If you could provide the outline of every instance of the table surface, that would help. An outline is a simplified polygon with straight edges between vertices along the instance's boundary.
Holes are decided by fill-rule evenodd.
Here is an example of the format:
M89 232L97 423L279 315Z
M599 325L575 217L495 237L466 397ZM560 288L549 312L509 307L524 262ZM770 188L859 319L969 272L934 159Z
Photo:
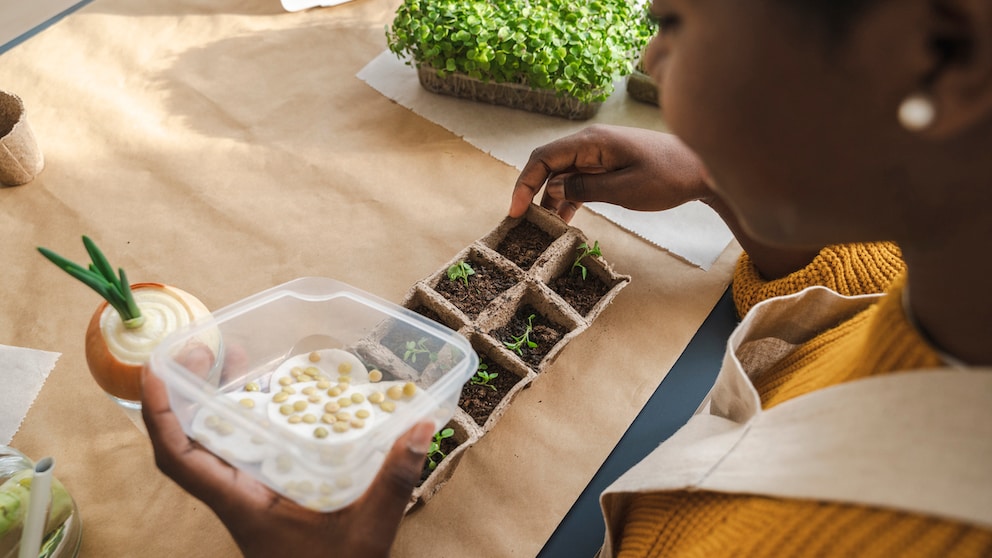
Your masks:
M95 0L32 35L0 48L0 85L22 97L46 158L46 168L31 184L0 190L0 258L3 262L0 343L62 353L60 359L11 444L32 457L55 456L57 473L79 503L84 525L82 556L217 556L235 554L235 547L211 512L156 471L147 439L95 385L86 368L81 335L99 298L36 254L35 246L46 246L75 260L85 259L79 235L91 235L133 281L162 281L196 293L211 309L302 275L328 275L394 302L503 220L517 171L434 124L387 100L354 75L384 49L383 29L399 2L392 0L361 0L331 8L288 14L275 2L227 0L150 1ZM588 329L572 341L547 371L517 397L497 426L465 455L448 484L427 505L404 518L394 551L396 556L560 556L592 553L603 535L596 495L607 483L686 420L713 379L733 316L726 290L739 247L733 245L705 272L584 210L571 223L602 244L607 261L633 280Z

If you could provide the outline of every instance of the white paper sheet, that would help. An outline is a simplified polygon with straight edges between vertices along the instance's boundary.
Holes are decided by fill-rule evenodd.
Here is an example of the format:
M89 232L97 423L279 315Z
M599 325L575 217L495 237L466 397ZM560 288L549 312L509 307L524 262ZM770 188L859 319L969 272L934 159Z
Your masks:
M88 0L0 0L0 47L1 47L40 26L69 9Z
M451 131L485 152L521 170L534 148L597 123L633 126L663 131L665 127L657 107L631 99L625 93L625 83L619 83L614 94L603 104L596 116L587 121L574 121L458 99L429 92L420 86L416 71L387 50L380 54L356 75L387 97ZM675 209L655 213L637 212L603 203L592 203L584 205L625 229L705 270L709 268L732 239L732 234L717 214L701 202L691 202Z
M19 428L21 423L62 353L51 352L10 346L0 344L0 445L8 445Z

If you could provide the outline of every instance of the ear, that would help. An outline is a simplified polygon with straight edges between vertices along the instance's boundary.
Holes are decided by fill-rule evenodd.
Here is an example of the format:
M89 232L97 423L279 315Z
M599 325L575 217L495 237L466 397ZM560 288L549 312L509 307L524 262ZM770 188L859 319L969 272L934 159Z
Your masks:
M936 109L936 119L932 126L923 133L934 138L945 138L961 134L982 123L992 123L992 3L988 0L931 0L933 22L928 31L932 63L929 75L921 76L919 92L930 93Z

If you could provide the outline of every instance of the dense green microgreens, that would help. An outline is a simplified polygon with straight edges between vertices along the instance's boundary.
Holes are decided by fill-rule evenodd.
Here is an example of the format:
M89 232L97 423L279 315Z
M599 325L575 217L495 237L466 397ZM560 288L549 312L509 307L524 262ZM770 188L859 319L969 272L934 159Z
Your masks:
M144 319L138 306L134 300L126 274L120 267L116 275L106 257L90 238L82 235L83 243L92 261L87 268L73 262L46 248L38 247L38 251L56 265L100 294L120 315L126 327L132 329L140 327L143 323Z
M531 340L529 336L533 328L532 322L536 315L532 314L527 318L527 326L525 331L522 335L513 337L513 342L504 342L505 346L521 355L523 354L522 349L524 345L532 349L537 347L537 343Z
M585 281L587 274L587 268L581 263L583 259L589 256L602 256L598 241L594 241L593 247L589 247L588 243L585 242L576 247L579 254L573 263L571 269L573 272L576 268L580 269L582 278Z
M410 57L416 66L425 65L437 69L440 74L461 73L484 81L525 84L531 87L571 95L582 102L602 102L613 92L616 79L629 74L654 31L655 25L643 0L533 0L527 1L463 0L404 0L386 34L389 49L400 58Z
M405 350L403 360L416 364L418 355L428 355L429 360L433 362L437 360L437 354L433 353L426 345L427 338L422 338L417 341L409 341L405 343Z
M428 469L432 471L436 468L438 464L446 455L440 448L442 440L453 436L455 431L451 428L446 428L434 434L427 456L428 462Z
M451 266L447 270L447 275L450 281L462 280L462 281L467 288L468 285L468 277L476 273L469 263L463 260Z
M476 372L470 380L470 384L488 387L494 391L497 391L496 386L492 385L490 382L500 375L497 373L489 373L487 365L483 363L480 363Z

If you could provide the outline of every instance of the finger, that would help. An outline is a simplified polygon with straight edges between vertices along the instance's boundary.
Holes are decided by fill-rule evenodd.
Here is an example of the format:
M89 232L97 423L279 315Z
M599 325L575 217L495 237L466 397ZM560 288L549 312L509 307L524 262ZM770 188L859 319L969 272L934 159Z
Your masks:
M237 474L230 466L189 439L183 430L179 420L172 411L164 382L146 367L142 377L142 414L154 451L156 464L160 470L186 490L212 507L220 501L218 497L230 492L229 488L236 483Z
M553 211L568 224L571 220L583 203L567 199L565 192L565 185L564 181L567 174L560 174L554 176L548 180L542 199L541 206Z
M402 517L413 490L420 479L426 456L435 428L432 422L422 422L415 425L395 442L386 457L381 469L372 485L362 498L360 505L363 511L376 519L376 525L398 525Z

